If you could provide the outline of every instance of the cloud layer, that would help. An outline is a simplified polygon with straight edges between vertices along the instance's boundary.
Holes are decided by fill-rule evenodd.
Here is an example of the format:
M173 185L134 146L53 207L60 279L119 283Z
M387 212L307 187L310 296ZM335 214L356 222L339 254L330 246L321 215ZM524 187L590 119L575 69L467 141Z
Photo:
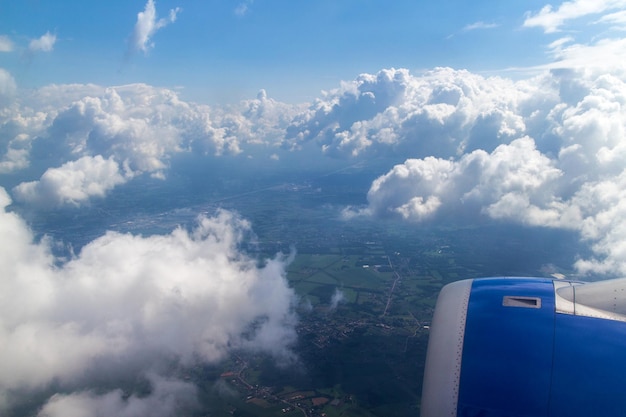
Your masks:
M229 108L215 108L182 101L174 91L139 84L111 88L88 85L51 86L44 88L4 109L0 114L0 172L14 174L28 167L40 175L12 190L17 200L48 208L64 205L81 206L95 197L100 198L113 188L141 174L148 174L158 178L166 178L172 156L185 153L200 155L210 158L225 155L268 159L280 151L284 128L301 106L283 104L271 99L262 91L256 99L248 100ZM6 87L8 94L16 88L12 79L7 72Z
M41 416L67 415L60 410L74 410L72 415L145 415L134 411L159 405L162 415L174 415L166 410L182 398L195 398L193 386L177 380L162 364L189 366L197 362L213 362L221 359L233 349L248 349L268 352L283 360L292 360L289 345L295 340L294 294L285 281L286 257L280 256L261 264L238 249L250 231L249 223L224 210L212 218L202 217L193 231L177 229L168 235L144 237L110 232L86 245L77 256L62 265L51 253L51 242L45 239L37 243L24 223L17 215L3 211L0 215L0 268L3 278L0 285L0 409L8 409L33 392L54 394L53 385L61 392L71 392L79 385L84 392L52 396L42 410ZM113 390L102 394L102 387L128 379L129 372L135 379L142 376L149 382L154 396L145 397ZM4 190L0 190L1 206L6 207L10 201ZM117 410L111 413L98 414L97 410ZM82 414L87 409L96 414Z
M89 391L85 391L69 394L58 394L53 396L43 407L37 415L39 417L65 417L70 416L93 417L109 416L126 417L148 416L155 417L165 417L185 415L185 412L193 411L196 401L196 390L193 385L179 380L173 380L151 375L150 380L152 391L150 395L140 397L135 395L124 398L123 390L117 390L101 395Z
M193 154L208 161L222 157L238 161L257 161L256 169L274 169L295 160L322 165L327 158L357 160L384 157L407 160L373 182L368 195L369 206L345 211L346 216L362 214L393 216L410 221L436 221L452 213L463 213L469 222L474 217L524 223L533 227L554 227L578 230L582 239L588 240L597 257L576 262L581 272L619 274L626 272L626 255L619 250L623 218L614 197L592 197L605 188L620 196L626 149L623 140L626 133L626 78L621 71L553 70L526 80L514 81L499 77L485 77L462 70L438 68L417 76L404 69L386 69L374 74L364 74L324 94L310 105L290 105L273 100L262 90L257 97L229 107L211 107L183 101L170 90L139 84L108 88L89 85L50 86L32 93L1 110L2 150L0 169L7 175L37 174L11 190L16 201L35 207L81 206L104 197L115 187L143 174L166 180L170 170L185 169L171 164L176 155Z
M465 104L455 98L456 105L449 108L441 122L442 131L425 140L445 140L448 148L437 157L410 158L374 181L368 192L368 207L345 212L347 216L362 214L398 217L415 222L455 217L469 220L479 217L516 222L532 226L564 228L579 231L582 238L589 241L596 258L577 260L576 265L582 273L626 274L626 258L622 243L626 237L623 233L626 218L620 209L626 156L623 139L626 132L626 82L613 75L572 72L554 72L534 80L535 88L526 82L510 84L485 96L478 94ZM494 100L492 93L505 91L507 100ZM485 103L487 112L475 110ZM440 89L430 88L431 94L437 94ZM416 146L415 156L423 152ZM452 84L446 91L454 91Z

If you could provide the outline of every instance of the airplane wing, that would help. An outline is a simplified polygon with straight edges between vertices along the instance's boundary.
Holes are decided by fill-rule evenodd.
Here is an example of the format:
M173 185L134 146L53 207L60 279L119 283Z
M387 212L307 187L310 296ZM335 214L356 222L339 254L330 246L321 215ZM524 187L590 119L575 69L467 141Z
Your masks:
M458 281L444 287L439 296L431 327L423 386L421 417L457 416L512 417L534 417L621 416L626 415L626 279L621 279L588 283L540 278L517 278L502 277Z

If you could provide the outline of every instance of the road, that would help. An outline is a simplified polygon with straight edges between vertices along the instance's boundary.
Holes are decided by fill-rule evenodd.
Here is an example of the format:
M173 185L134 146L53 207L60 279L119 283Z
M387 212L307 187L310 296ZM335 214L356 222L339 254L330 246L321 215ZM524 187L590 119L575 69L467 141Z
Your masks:
M389 307L391 303L392 298L395 288L401 277L400 276L396 271L391 261L390 256L387 256L388 262L390 268L393 272L395 276L395 278L391 289L388 298L382 317L384 317L387 313Z

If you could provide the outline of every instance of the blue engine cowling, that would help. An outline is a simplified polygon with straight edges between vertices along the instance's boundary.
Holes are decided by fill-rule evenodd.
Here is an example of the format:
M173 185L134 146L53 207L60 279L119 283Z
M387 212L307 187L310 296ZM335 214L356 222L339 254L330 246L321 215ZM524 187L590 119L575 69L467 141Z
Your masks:
M539 278L485 278L454 282L444 287L439 296L431 327L422 395L421 417L464 416L502 417L577 416L626 416L626 279L587 283Z

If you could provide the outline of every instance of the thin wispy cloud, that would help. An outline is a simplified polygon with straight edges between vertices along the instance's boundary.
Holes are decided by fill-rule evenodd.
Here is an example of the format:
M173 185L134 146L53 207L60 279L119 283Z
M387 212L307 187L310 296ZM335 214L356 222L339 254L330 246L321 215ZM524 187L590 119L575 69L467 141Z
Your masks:
M481 21L476 22L472 23L465 26L460 30L447 36L446 39L451 39L460 34L472 31L479 30L485 30L494 29L500 27L500 24L494 23L489 23Z
M545 69L562 68L569 68L574 69L587 68L606 69L604 68L625 69L623 57L626 52L626 39L602 39L595 43L591 44L585 44L575 43L567 45L565 43L554 46L550 51L554 59L553 63L545 65Z
M15 92L16 88L16 84L14 79L10 73L4 69L0 68L0 100L3 96L7 96ZM0 174L2 171L2 163L0 163Z
M574 38L570 36L566 36L558 39L548 45L548 49L552 51L556 51L562 49L564 45L574 42Z
M539 12L535 14L528 12L525 20L523 24L524 27L542 27L546 33L551 33L560 31L565 24L572 20L622 9L626 6L626 0L575 0L563 3L557 8L550 5L544 6Z
M496 23L487 23L482 21L478 21L478 22L473 23L466 26L463 29L464 32L476 30L491 29L493 29L499 27L500 25Z
M618 12L608 14L603 16L594 23L601 24L606 23L616 25L616 28L622 30L626 30L626 9Z
M0 35L0 52L9 52L13 51L14 47L13 43L9 37L5 35Z
M536 27L542 28L547 35L567 31L568 35L561 37L546 44L545 51L550 60L541 64L525 68L509 68L515 71L539 72L556 69L579 69L584 68L603 71L623 70L624 66L622 57L626 50L624 39L610 36L611 30L626 30L626 0L600 0L596 1L582 0L576 0L562 3L558 8L547 4L537 13L527 12L523 26L527 28ZM601 35L591 38L585 38L585 31L581 30L580 19L585 19L584 24L597 26L603 25L607 28Z
M131 40L131 47L133 51L141 51L147 53L150 49L154 47L153 37L156 32L166 26L176 21L178 13L182 10L178 7L170 10L167 18L158 19L154 0L148 0L145 6L144 11L137 14L137 21L135 25Z
M246 0L238 4L234 11L234 13L238 16L243 16L250 12L250 6L252 5L253 1L254 0Z

